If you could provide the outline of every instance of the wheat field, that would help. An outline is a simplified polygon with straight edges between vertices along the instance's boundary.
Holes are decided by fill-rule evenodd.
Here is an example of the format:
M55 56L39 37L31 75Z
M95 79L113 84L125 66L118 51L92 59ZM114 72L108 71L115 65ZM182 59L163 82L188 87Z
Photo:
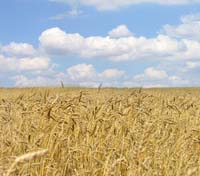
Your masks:
M200 88L148 89L116 89L106 88L98 89L76 88L30 88L28 89L0 89L0 175L5 176L119 176L200 176Z

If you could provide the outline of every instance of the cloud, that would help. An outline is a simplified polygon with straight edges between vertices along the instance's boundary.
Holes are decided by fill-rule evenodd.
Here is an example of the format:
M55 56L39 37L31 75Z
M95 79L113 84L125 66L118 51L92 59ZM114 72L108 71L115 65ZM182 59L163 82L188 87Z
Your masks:
M188 69L192 69L199 68L200 66L200 62L198 61L199 62L195 62L189 61L191 62L186 62L186 68Z
M52 80L46 77L36 76L38 77L33 78L29 78L23 75L17 75L13 77L12 76L12 80L16 81L15 82L15 86L18 87L29 87L50 86L58 84L59 83L54 82L53 84Z
M36 54L36 51L32 45L25 43L18 43L12 42L8 45L2 46L0 50L1 52L2 53L8 56L14 56L21 57L32 56Z
M130 32L126 26L122 25L126 32L127 38L124 31L123 35L118 31L122 31L120 26L113 29L109 34L112 36L93 36L85 37L77 33L67 33L59 28L57 27L48 29L43 32L42 33L39 38L40 46L45 53L52 55L76 55L82 58L91 58L95 59L100 58L108 59L114 61L126 61L139 59L170 60L185 60L200 59L200 42L197 37L191 38L184 36L179 38L170 35L169 31L165 30L162 34L158 34L155 38L147 38L143 36L140 37L130 36L127 35Z
M34 70L43 70L48 69L50 65L50 61L49 58L36 57L34 58L25 58L19 59L18 64L19 62L18 68L19 66L19 70L27 71Z
M85 13L81 10L80 10L79 6L80 2L77 0L48 0L52 2L57 2L67 4L70 6L71 10L68 11L60 14L58 14L49 18L51 20L62 20L68 17L78 17L84 14Z
M78 0L50 0L48 1L55 2L64 3L68 4L73 5L77 4Z
M44 49L47 53L52 54L58 54L58 55L75 53L80 50L81 50L83 45L84 39L81 35L77 33L73 34L68 34L58 28L52 28L44 31L39 38L40 44L43 50Z
M175 75L175 73L174 73L171 75L168 74L165 70L156 68L154 67L148 67L150 68L146 68L142 74L135 75L133 79L135 81L136 85L141 85L139 86L147 88L154 87L171 87L184 86L193 85L192 80L188 80L185 76L185 78L178 76L180 75Z
M9 72L14 71L12 72L27 71L35 71L48 69L50 66L50 62L49 58L41 57L25 58L7 57L0 55L0 72Z
M68 17L77 17L82 15L83 13L84 15L83 11L80 10L75 8L76 9L73 9L69 11L64 13L58 14L49 18L51 20L62 20Z
M167 73L163 70L158 69L151 67L149 68L147 68L144 73L145 75L146 76L151 79L163 79L168 77Z
M70 66L72 67L67 68L67 73L64 80L68 83L75 85L90 87L98 87L102 82L104 86L112 87L116 86L116 87L120 86L120 85L119 81L124 79L126 74L125 73L123 70L119 70L115 68L106 69L101 72L98 72L93 65L83 63L85 64L81 64Z
M102 82L104 86L120 86L118 79L122 78L125 74L125 72L121 70L115 69L114 68L110 69L103 70L102 72L97 72L93 65L82 63L84 64L80 64L74 65L66 69L66 73L61 72L59 73L55 73L51 75L43 76L39 75L34 77L26 76L23 73L12 77L11 79L15 81L15 86L21 87L40 86L46 86L59 85L61 80L62 81L63 81L65 85L83 86L90 87L98 87ZM111 80L116 78L116 81Z
M17 64L17 60L14 58L15 59L11 58L7 58L2 55L0 55L0 70L1 74L3 72L8 72L14 70L16 70Z
M67 72L71 80L77 81L81 80L85 80L83 81L94 79L96 76L96 71L93 66L94 65L88 64L77 64L79 65L75 65L67 69Z
M164 27L162 32L158 33L157 36L150 38L143 36L136 36L129 30L127 26L123 24L116 27L109 32L107 36L84 36L78 33L69 33L57 27L48 29L42 32L39 38L39 48L35 49L31 44L25 43L18 43L12 42L8 45L0 46L0 69L1 75L12 75L12 81L15 81L15 85L20 86L59 85L62 79L66 85L93 86L97 87L102 82L104 86L119 87L125 86L129 87L134 86L152 87L159 86L179 86L194 85L199 83L198 75L194 74L200 66L200 39L198 34L200 15L196 14L181 17L181 24L176 26L169 25ZM145 62L150 66L142 71L137 75L131 75L124 71L117 68L106 68L100 71L95 69L94 65L88 63L84 63L73 65L62 72L58 72L55 68L55 64L51 60L56 56L77 56L85 61L89 62L88 58L93 59L92 62L97 62L101 59L113 61L126 61L131 64L135 64L134 61L137 60L136 64ZM174 67L178 68L173 70ZM169 66L171 64L173 67Z
M116 61L130 60L148 58L156 58L173 56L176 54L181 52L181 55L183 54L182 52L191 52L192 48L189 46L187 46L187 42L191 41L183 40L179 41L170 37L166 35L159 35L154 38L137 37L131 36L129 37L111 38L109 36L103 37L98 36L84 37L77 33L73 34L69 34L58 28L52 28L43 32L39 38L41 47L45 52L49 54L60 55L69 55L73 54L78 55L83 58L104 58ZM194 47L199 47L194 42L193 44ZM187 47L190 47L187 51Z
M117 69L107 69L100 74L99 75L100 77L106 79L104 78L109 79L113 79L114 78L115 79L120 78L125 75L125 72Z
M200 40L200 14L191 14L189 15L183 16L181 19L181 24L177 26L169 25L165 25L164 28L164 32L168 35L174 37L183 38L193 40Z
M129 30L126 25L120 25L116 27L116 28L109 32L109 36L112 38L115 38L128 37L132 36L132 34Z
M171 86L189 86L193 85L192 80L187 80L189 79L178 76L174 76L176 75L168 77L169 82L168 85Z
M71 0L49 0L52 1L57 2L64 3L72 5L76 2L77 3L84 6L90 6L94 7L99 10L114 10L127 6L135 5L143 3L151 3L165 5L182 5L189 4L200 3L200 1L198 0L166 0L168 1L160 0L108 0L79 0L75 1Z
M147 79L156 80L160 80L168 78L168 77L167 73L163 70L158 69L153 67L148 67L150 68L145 69L143 74L137 75L133 78L136 80L143 80Z
M65 85L92 87L98 87L102 82L104 87L143 87L147 88L152 87L160 87L181 86L179 85L185 86L192 83L191 82L176 75L171 76L167 74L165 70L162 70L154 67L150 67L144 70L144 74L136 75L132 78L125 74L124 70L119 70L115 68L107 69L103 70L102 72L98 72L93 65L84 63L80 64L74 65L66 69L66 72L62 72L56 73L49 75L37 75L33 77L31 76L27 76L23 74L16 75L11 78L15 82L15 86L20 87L43 86L59 86L61 81L63 81Z
M191 14L185 15L181 17L181 21L184 23L187 23L196 22L200 21L200 13L194 13L196 14Z

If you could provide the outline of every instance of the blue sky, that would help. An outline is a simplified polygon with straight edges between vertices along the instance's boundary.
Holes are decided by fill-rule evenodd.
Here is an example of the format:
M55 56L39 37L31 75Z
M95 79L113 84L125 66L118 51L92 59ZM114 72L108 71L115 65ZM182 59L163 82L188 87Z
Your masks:
M0 33L0 86L18 87L31 86L54 86L59 85L61 80L67 85L73 85L97 87L102 82L104 86L127 87L133 87L137 86L150 87L198 86L200 85L200 55L199 51L200 47L200 0L171 0L167 1L159 0L113 0L111 1L103 0L8 0L0 2L0 20L1 24Z

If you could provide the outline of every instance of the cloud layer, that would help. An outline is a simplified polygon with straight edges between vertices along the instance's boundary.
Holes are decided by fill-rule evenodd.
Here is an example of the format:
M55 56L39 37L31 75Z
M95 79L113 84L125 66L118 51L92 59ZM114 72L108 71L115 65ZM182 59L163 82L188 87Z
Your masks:
M43 70L48 69L50 65L50 61L49 58L41 57L33 57L27 58L29 57L24 58L6 57L2 55L0 55L0 66L1 70L0 72L4 72L19 71L28 71Z
M200 66L200 24L200 14L190 14L181 18L181 24L177 25L165 25L154 38L148 38L144 36L135 36L133 32L124 24L117 26L109 31L107 36L90 36L86 37L78 33L69 33L57 27L48 29L42 32L39 38L38 48L26 43L19 43L13 42L0 46L0 74L1 72L0 83L5 74L12 81L15 86L25 86L56 85L60 84L61 79L67 85L91 86L96 87L101 83L105 86L116 86L121 87L142 86L146 87L157 86L181 86L194 85L194 83L200 84L200 81L195 72ZM58 70L59 65L56 60L60 55L63 59L75 56L83 61L65 68L65 70ZM135 62L141 62L147 63L145 68L132 74L125 69L121 69L119 61L127 63L135 68ZM114 63L112 67L103 66L100 70L95 68L95 64L90 64L91 59L97 63L101 58L106 62ZM153 65L149 64L154 61ZM183 2L188 4L188 1Z
M110 32L108 36L104 37L97 36L85 37L77 33L73 34L67 33L59 28L52 28L47 30L42 33L39 39L40 41L40 45L45 52L49 54L58 55L67 55L72 54L77 55L83 58L103 58L115 61L121 61L151 58L156 59L160 59L162 56L162 59L192 59L200 57L200 52L196 52L200 50L200 42L192 39L186 36L179 39L170 35L169 32L169 26L165 26L164 29L165 30L164 34L159 34L156 38L137 37L133 36L125 25L122 25L117 27ZM190 31L192 34L194 32ZM188 33L189 36L189 30Z

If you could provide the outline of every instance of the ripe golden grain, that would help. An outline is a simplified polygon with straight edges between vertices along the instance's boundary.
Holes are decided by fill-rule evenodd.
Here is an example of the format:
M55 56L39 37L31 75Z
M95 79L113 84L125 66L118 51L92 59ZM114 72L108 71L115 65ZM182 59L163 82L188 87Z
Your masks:
M165 176L200 175L200 89L196 88L186 89L116 89L102 88L100 84L99 89L74 88L45 88L23 89L0 89L0 175L11 176L22 176L26 175L37 176L73 176L77 175L84 176L149 176L154 175ZM47 151L39 149L48 149L48 156ZM20 156L16 158L14 156Z
M6 175L7 176L9 176L12 172L16 165L19 163L27 162L32 160L36 158L44 156L48 151L49 150L46 149L38 151L25 154L16 158L14 162L9 169Z

